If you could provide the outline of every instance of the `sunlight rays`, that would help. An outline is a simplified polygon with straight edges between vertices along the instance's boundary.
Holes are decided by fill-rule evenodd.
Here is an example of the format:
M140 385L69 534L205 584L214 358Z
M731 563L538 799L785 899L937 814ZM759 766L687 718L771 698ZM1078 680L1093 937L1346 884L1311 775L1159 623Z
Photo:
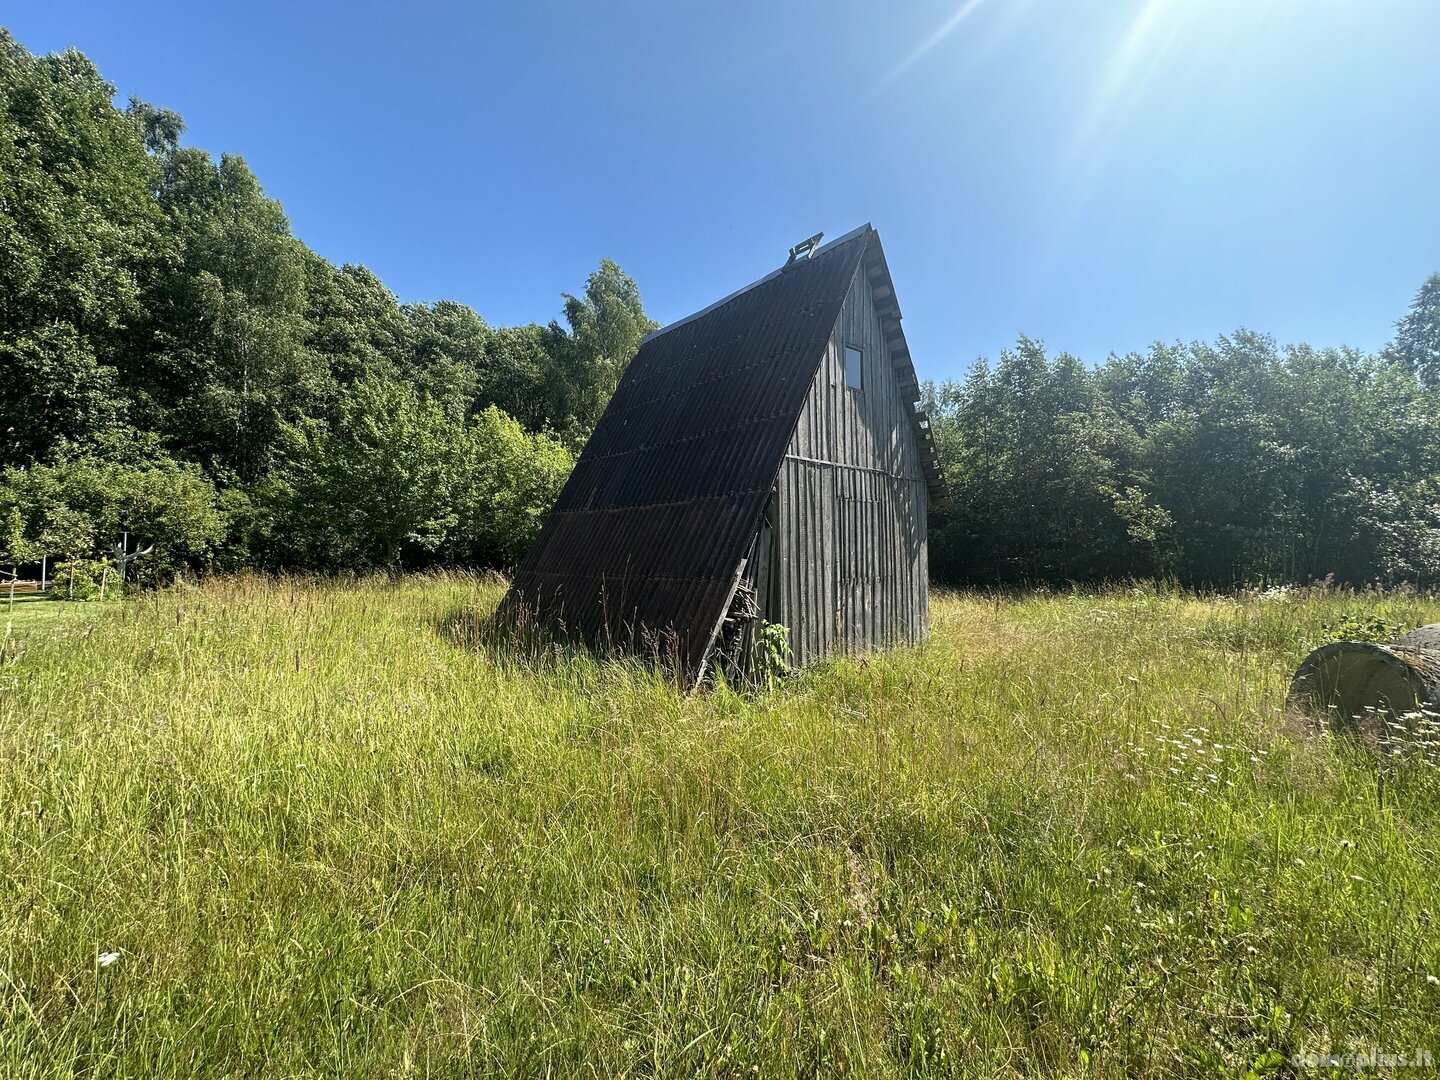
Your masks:
M1035 280L1046 279L1056 269L1070 232L1081 224L1081 208L1087 205L1110 164L1128 125L1153 98L1156 79L1163 76L1185 28L1186 9L1172 0L1140 0L1103 59L1093 86L1079 97L1069 136L1058 148L1049 193L1044 197L1042 213L1053 222L1048 245L1035 256L1031 272Z
M1113 120L1141 103L1147 86L1161 67L1180 30L1180 20L1174 17L1176 9L1171 0L1143 0L1138 11L1122 34L1076 125L1070 148L1071 158L1079 157L1106 140L1107 128L1113 128Z
M878 91L892 83L903 75L920 60L944 41L955 29L980 7L984 0L965 0L952 16L876 83L874 90Z

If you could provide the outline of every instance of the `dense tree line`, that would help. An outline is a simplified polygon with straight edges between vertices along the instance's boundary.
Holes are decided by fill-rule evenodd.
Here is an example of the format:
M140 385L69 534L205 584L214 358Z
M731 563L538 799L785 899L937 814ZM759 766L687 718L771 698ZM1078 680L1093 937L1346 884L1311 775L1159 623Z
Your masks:
M1425 283L1387 350L1372 356L1345 349L1280 348L1268 337L1242 331L1212 344L1162 345L1090 367L1065 354L1049 358L1041 344L1023 337L994 364L978 363L963 381L926 386L926 398L952 497L932 515L932 575L952 584L1056 583L1160 576L1204 586L1319 580L1437 582L1440 570L1440 274Z
M91 62L77 52L35 57L0 29L0 542L3 563L59 560L85 577L125 531L158 547L138 565L153 579L184 565L342 568L451 562L500 566L514 561L532 537L640 338L651 328L634 283L611 261L602 262L580 295L563 297L563 318L545 326L490 327L474 310L460 303L403 304L364 266L334 266L307 248L241 158L180 145L185 125L175 113L133 99L125 109Z
M155 581L184 566L335 569L440 564L507 566L523 553L650 322L633 280L605 260L552 324L493 328L463 303L403 304L364 266L334 266L303 245L241 158L181 146L181 117L139 100L117 108L114 89L78 51L37 58L0 29L0 566L50 559L72 587L86 588L121 534L158 547L138 565ZM1245 331L1211 344L1160 345L1092 367L1023 338L994 364L978 363L963 380L925 388L952 499L932 514L932 575L945 584L1057 583L1162 576L1197 585L1340 579L1440 580L1440 274L1426 282L1382 354L1286 347Z

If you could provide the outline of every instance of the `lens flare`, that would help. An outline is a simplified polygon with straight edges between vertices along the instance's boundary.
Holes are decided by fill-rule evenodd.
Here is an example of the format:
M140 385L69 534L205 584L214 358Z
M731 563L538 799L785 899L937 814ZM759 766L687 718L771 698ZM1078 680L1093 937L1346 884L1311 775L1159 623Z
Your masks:
M966 0L956 12L877 83L875 89L878 90L890 84L900 77L926 55L944 41L958 26L981 6L984 0Z

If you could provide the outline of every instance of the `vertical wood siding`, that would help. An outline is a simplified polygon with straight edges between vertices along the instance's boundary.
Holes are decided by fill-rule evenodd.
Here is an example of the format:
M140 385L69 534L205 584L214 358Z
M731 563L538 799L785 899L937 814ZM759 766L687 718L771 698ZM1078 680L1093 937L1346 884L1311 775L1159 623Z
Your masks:
M779 474L775 504L775 571L766 618L789 627L796 662L803 664L836 652L857 652L922 638L928 629L927 487L911 418L894 371L864 272L856 275L801 413ZM847 388L843 371L846 345L863 350L862 390Z

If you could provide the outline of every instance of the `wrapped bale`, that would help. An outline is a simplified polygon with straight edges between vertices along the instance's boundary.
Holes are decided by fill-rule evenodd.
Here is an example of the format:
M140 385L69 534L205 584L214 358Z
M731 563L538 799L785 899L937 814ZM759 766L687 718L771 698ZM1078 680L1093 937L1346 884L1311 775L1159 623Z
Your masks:
M1390 644L1345 641L1329 644L1313 651L1300 665L1293 679L1287 704L1292 711L1322 722L1335 731L1353 733L1376 748L1388 748L1398 739L1409 743L1416 736L1428 739L1428 728L1435 726L1426 713L1440 714L1440 623L1414 630Z

